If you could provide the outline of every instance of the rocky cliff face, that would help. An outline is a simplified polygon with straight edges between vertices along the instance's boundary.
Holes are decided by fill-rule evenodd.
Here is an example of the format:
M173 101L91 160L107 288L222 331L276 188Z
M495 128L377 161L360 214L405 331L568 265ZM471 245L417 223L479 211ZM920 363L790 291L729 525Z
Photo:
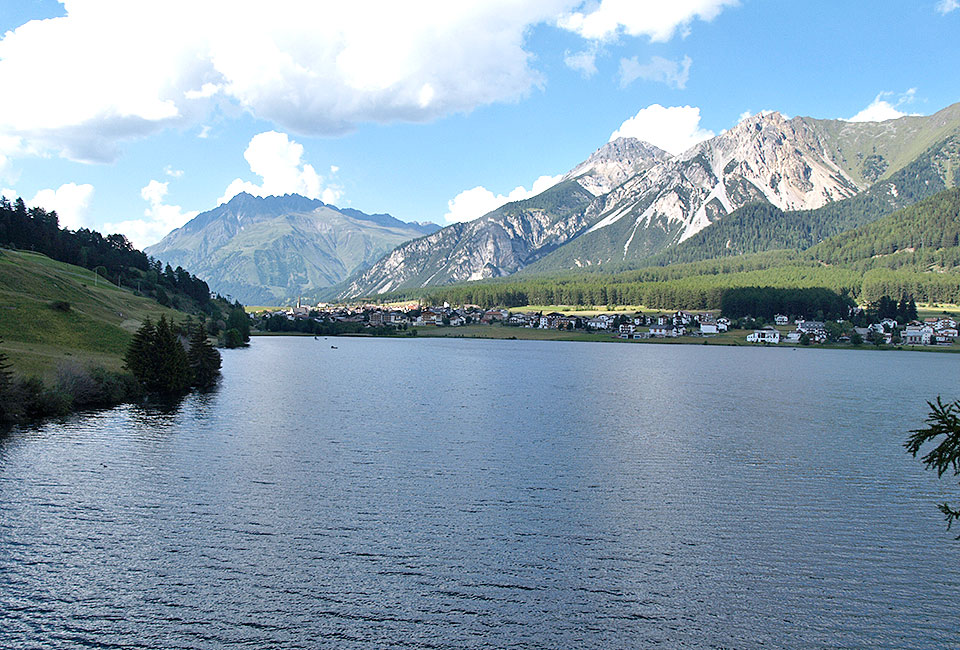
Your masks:
M861 188L832 161L818 135L799 120L786 120L777 112L748 118L729 131L695 146L680 156L661 161L640 171L607 194L599 196L586 210L592 225L569 250L559 251L537 268L569 268L642 258L654 254L666 246L684 241L722 217L747 203L765 201L785 210L811 209L858 194Z
M587 159L563 176L563 180L575 180L585 189L595 196L606 194L630 178L651 168L669 162L674 156L657 147L633 138L619 138L602 146Z
M297 195L259 198L242 192L225 204L201 214L144 251L164 262L189 269L209 284L212 290L249 304L281 304L337 283L370 265L400 243L436 231L437 226L404 223L388 215L368 215L350 208L345 210Z

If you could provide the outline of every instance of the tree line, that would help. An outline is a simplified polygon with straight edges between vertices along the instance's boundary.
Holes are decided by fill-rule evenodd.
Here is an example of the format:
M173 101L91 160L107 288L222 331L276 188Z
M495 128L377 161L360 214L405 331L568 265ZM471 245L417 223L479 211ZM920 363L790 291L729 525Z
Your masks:
M782 289L767 287L744 287L725 291L721 298L721 311L723 316L733 319L748 316L770 320L779 314L807 319L826 320L846 319L857 305L848 294L841 294L822 288Z
M317 336L337 336L347 334L367 334L375 336L388 336L406 333L416 336L416 330L408 330L405 325L399 328L389 325L385 325L377 327L368 327L362 322L346 322L326 320L318 320L313 316L290 319L280 313L261 316L257 321L257 327L262 331L274 333L298 333L311 334Z

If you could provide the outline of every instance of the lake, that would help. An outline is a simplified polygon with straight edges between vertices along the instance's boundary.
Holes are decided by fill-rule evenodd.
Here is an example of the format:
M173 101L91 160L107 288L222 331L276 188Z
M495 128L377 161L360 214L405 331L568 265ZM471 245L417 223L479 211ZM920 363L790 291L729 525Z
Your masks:
M935 503L960 498L956 479L939 480L901 447L909 429L922 425L928 399L960 397L960 356L932 353L520 341L256 338L250 349L224 352L224 378L218 390L163 407L122 406L0 436L0 648L50 648L956 648L960 642L960 545L946 529Z

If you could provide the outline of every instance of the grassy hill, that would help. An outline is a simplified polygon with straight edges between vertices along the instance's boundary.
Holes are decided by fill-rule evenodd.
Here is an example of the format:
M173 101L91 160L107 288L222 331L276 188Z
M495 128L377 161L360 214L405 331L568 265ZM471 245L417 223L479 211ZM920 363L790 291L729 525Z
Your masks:
M73 360L83 364L94 364L118 371L123 365L122 357L134 332L146 317L156 320L162 315L177 321L186 318L186 314L160 306L157 302L117 287L96 276L90 270L53 260L41 254L0 249L0 336L4 340L0 347L9 357L14 371L26 375L37 375L50 379L60 361Z

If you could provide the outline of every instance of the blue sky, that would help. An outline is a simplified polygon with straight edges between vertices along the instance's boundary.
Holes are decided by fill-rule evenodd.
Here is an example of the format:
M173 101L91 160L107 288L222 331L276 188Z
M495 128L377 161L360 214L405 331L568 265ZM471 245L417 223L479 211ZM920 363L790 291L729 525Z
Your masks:
M15 0L0 7L0 84L6 90L0 106L0 191L58 211L63 225L123 232L142 247L239 190L261 193L299 192L342 206L442 224L476 217L508 198L521 198L547 186L618 132L641 137L677 153L690 144L734 125L744 113L765 110L824 118L886 119L909 113L930 114L960 99L957 69L960 0L846 2L767 0L527 0L400 0L341 3L292 0L280 4L242 1Z

